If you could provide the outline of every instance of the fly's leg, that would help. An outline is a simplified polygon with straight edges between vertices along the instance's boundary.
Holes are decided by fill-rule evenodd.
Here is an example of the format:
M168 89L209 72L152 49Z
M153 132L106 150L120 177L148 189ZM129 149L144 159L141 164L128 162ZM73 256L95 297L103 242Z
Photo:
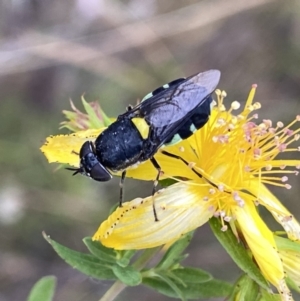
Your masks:
M161 150L161 153L167 156L180 160L188 166L189 166L189 164L185 159L184 160L181 156L173 154L163 150ZM218 186L209 180L205 178L197 171L192 167L193 168L191 168L193 172L199 176L200 178L204 178L206 182L207 182L214 187L218 189ZM231 192L225 190L224 192L229 193Z
M173 154L163 150L160 151L160 152L165 155L176 159L180 160L188 166L189 166L189 163L184 159L180 156L178 155ZM197 174L201 179L203 176L193 168L192 167L193 172Z
M119 207L122 207L123 200L124 194L124 183L126 175L126 171L125 169L122 173L119 185L120 187L120 192Z
M155 180L153 184L152 197L152 203L154 218L156 222L159 221L157 215L155 204L154 195L155 194L161 172L161 168L157 161L156 161L154 157L153 156L150 160L151 162L158 172L158 173Z

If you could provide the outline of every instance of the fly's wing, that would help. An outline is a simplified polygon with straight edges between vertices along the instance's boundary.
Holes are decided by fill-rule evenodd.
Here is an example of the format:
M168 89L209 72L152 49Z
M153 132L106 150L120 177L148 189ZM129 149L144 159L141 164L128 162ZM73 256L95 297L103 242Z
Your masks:
M183 127L187 120L192 116L194 112L198 107L195 108L195 109L190 112L183 118L169 125L168 125L161 127L151 128L150 134L149 137L149 146L147 151L147 155L150 157L154 155L157 151L168 139L176 134L181 127ZM206 97L205 97L201 103L202 104L207 101L211 102L212 100L210 94ZM211 111L207 112L207 108L206 106L203 113L208 115Z
M208 71L191 76L180 82L165 89L151 97L147 98L139 104L118 117L119 119L126 118L132 118L137 117L144 118L150 127L149 148L147 151L148 156L153 155L162 144L178 131L193 114L195 110L208 100L215 89L220 79L220 71L216 70L210 70Z
M172 86L156 95L147 99L140 104L137 116L145 119L153 130L160 128L164 131L164 137L168 131L173 132L173 128L178 126L178 122L181 123L180 121L188 116L190 116L194 109L200 106L215 89L220 79L220 71L216 70L211 70L194 75L179 83L178 85Z

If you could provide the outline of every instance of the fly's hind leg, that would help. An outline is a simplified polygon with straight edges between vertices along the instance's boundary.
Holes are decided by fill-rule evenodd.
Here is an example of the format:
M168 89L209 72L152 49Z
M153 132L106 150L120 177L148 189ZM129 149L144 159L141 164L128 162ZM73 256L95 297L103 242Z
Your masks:
M154 195L155 194L161 172L161 168L157 161L156 161L154 157L153 156L150 160L151 162L158 172L155 180L153 184L152 197L152 204L154 217L156 222L159 221L157 215L155 204Z
M163 150L161 150L161 153L172 158L174 158L180 160L188 166L189 166L189 163L184 159L181 156L173 154ZM202 178L208 183L214 187L218 189L218 186L206 178L201 175L201 173L200 173L192 167L192 171L201 178ZM224 190L224 192L229 193L231 192Z

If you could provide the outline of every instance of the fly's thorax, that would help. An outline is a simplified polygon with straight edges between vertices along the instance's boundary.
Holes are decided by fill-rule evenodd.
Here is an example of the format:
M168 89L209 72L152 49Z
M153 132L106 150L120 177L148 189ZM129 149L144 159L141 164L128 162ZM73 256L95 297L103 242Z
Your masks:
M142 118L119 118L118 120L113 123L104 131L99 135L95 142L96 154L98 159L102 165L111 170L116 171L124 170L140 161L140 157L143 151L143 146L144 140L143 136L147 132L147 128L142 129L142 127L138 128L135 124L143 125L143 121L137 120ZM131 121L134 119L135 122Z

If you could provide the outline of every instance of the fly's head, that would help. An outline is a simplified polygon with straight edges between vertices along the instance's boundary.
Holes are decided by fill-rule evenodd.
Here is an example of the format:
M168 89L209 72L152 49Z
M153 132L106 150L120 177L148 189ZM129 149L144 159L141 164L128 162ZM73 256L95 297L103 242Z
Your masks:
M86 141L82 146L79 153L80 161L80 167L78 168L66 168L69 170L74 171L73 175L80 174L84 175L88 177L97 181L103 182L108 181L112 178L112 176L108 170L102 165L97 156L96 151L94 145L91 141Z

